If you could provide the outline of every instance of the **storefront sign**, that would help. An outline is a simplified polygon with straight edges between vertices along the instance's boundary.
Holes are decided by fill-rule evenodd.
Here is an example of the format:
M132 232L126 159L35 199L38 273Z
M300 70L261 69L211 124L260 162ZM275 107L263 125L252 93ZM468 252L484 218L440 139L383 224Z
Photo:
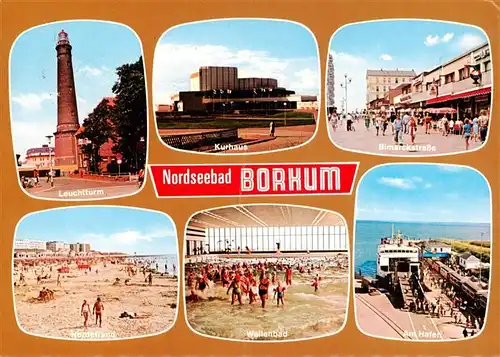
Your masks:
M487 48L474 55L474 59L477 60L475 61L483 59L489 56L490 56L490 52L489 48Z
M400 101L401 103L405 103L411 101L412 97L412 95L413 94L410 93L402 95Z

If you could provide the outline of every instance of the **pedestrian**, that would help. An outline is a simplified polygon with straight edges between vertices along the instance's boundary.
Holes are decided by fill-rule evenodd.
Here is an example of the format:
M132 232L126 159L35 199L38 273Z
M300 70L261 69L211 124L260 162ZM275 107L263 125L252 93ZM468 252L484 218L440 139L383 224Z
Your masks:
M486 110L480 110L480 115L478 119L479 128L480 140L483 144L486 140L487 133L488 129L488 125L489 119Z
M270 123L269 130L270 136L273 137L275 136L275 124L272 120Z
M417 128L417 124L414 117L411 117L409 120L408 127L409 125L409 131L411 143L413 145L415 144L415 140Z
M462 138L465 138L465 150L469 150L469 144L471 136L472 127L468 119L466 122L463 128Z
M394 122L394 126L395 130L394 139L395 144L403 145L402 140L403 123L400 117L398 116L396 120Z
M349 112L347 115L347 131L353 131L353 125L352 127L353 122L353 118L351 114Z

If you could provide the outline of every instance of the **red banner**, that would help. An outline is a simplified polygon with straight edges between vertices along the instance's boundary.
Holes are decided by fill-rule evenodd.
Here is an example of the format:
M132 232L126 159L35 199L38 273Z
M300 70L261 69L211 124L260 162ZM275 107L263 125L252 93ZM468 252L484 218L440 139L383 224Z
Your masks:
M352 193L354 180L358 167L358 163L315 163L311 164L260 164L206 165L149 165L155 188L158 197L220 197L243 196L294 195L344 195Z

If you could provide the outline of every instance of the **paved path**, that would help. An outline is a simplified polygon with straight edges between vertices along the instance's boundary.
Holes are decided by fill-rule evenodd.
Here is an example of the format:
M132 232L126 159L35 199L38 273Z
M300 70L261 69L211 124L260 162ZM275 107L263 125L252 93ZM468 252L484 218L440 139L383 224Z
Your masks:
M245 152L262 152L275 150L294 147L306 142L313 136L316 126L314 125L303 125L305 126L281 127L277 127L275 133L276 138L273 140L250 145ZM240 137L244 138L249 137L260 137L265 138L269 137L269 128L246 128L238 130ZM244 153L241 151L229 151L226 153L236 153L234 152Z
M462 152L465 151L465 140L459 135L451 135L447 137L443 137L441 133L433 130L427 136L423 127L418 127L415 143L418 147L404 147L404 150L399 150L395 148L393 135L391 135L391 129L389 126L386 132L386 136L376 136L376 129L372 125L367 132L363 121L354 124L356 131L352 132L347 132L345 122L334 131L331 125L327 125L330 136L336 145L341 148L369 153L400 156L423 155L431 155ZM481 142L471 142L469 150L477 148L481 146ZM409 135L403 135L403 144L410 144L410 139Z
M72 200L80 200L117 197L134 193L139 189L136 182L117 182L90 180L75 178L56 178L54 181L54 187L52 187L41 177L41 186L33 188L26 189L26 192L36 197L53 199Z
M450 315L438 318L434 317L431 318L428 314L408 312L394 307L387 296L383 294L370 296L369 294L355 294L356 312L356 319L360 328L363 332L374 336L398 339L405 339L422 341L429 340L446 340L459 339L463 338L462 331L464 326L456 325Z

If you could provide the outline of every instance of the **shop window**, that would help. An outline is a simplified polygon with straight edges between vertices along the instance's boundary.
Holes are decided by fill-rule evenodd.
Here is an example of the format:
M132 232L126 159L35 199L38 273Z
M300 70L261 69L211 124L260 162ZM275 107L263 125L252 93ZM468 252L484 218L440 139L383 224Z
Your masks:
M402 82L405 83L406 82L405 78L402 78Z
M483 72L486 72L491 70L491 61L485 61L484 63L483 61L484 68Z

